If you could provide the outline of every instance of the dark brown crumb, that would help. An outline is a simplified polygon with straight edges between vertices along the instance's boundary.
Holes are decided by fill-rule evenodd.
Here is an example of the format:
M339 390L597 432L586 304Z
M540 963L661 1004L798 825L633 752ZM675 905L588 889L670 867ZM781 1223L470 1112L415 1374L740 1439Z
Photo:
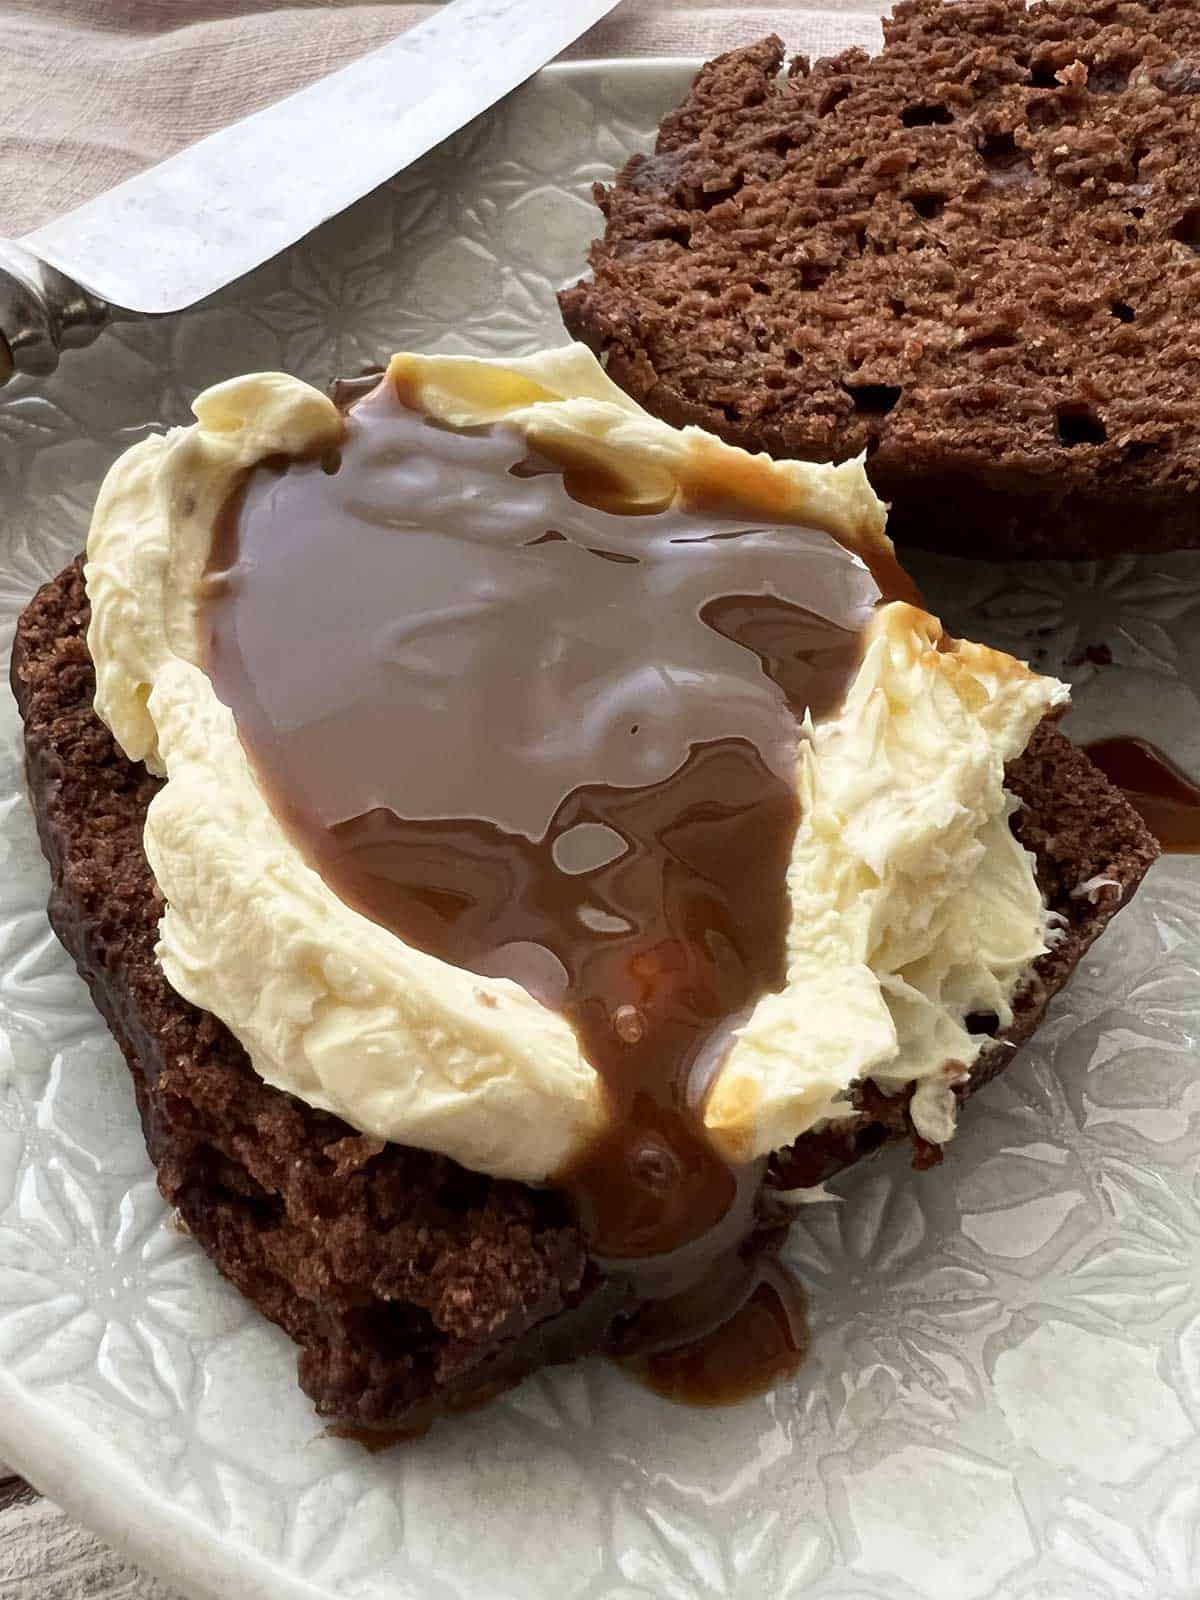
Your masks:
M619 1280L599 1278L560 1195L474 1175L445 1158L358 1135L346 1124L262 1083L235 1039L214 1017L187 1004L167 984L154 956L160 903L141 844L145 810L159 783L124 758L92 710L93 672L85 641L88 605L78 562L39 592L21 618L13 658L13 682L24 721L29 782L42 843L52 871L51 917L126 1056L159 1186L180 1220L232 1282L300 1345L299 1378L321 1415L353 1428L418 1428L438 1412L467 1406L542 1364L629 1343L636 1334L636 1308ZM1035 855L1050 902L1068 919L1064 940L1039 965L1009 1038L1019 1044L1120 900L1071 899L1070 889L1095 874L1117 879L1127 900L1156 851L1139 820L1082 755L1047 725L1009 776L1026 803L1017 830ZM791 1182L813 1182L908 1127L904 1096L887 1100L869 1085L862 1090L862 1127L802 1139L779 1172ZM1008 1063L1014 1051L997 1044L976 1069L981 1081ZM767 1248L778 1230L767 1221L753 1248Z
M891 504L893 537L974 556L1081 556L1200 545L1200 94L1200 10L1192 0L1054 0L1025 9L1019 0L904 0L885 24L886 50L873 59L857 49L813 66L799 57L783 77L784 46L774 37L714 60L662 126L653 157L635 156L612 187L595 191L608 226L590 254L595 277L561 295L566 326L603 356L611 376L653 412L676 424L697 423L740 445L777 456L839 461L865 450L876 489Z

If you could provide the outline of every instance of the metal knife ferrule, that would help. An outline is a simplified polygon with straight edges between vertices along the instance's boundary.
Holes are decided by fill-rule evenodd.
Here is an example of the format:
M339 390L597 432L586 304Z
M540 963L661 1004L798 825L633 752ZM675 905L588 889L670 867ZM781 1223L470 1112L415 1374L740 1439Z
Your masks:
M0 238L0 383L18 373L44 377L56 369L61 351L90 345L110 319L109 306L19 244Z

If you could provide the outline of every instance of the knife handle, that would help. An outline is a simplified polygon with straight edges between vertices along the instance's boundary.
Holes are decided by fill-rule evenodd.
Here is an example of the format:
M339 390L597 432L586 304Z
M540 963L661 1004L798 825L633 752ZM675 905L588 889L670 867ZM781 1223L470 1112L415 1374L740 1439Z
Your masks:
M89 345L110 319L110 307L16 242L0 239L0 385L17 373L44 377L57 369L60 351Z

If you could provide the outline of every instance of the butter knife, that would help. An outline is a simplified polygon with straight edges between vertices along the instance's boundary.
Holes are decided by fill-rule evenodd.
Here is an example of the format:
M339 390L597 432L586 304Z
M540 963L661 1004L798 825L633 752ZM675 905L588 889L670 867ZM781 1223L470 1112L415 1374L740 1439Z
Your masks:
M0 240L0 384L15 374L45 375L56 369L61 351L91 344L110 318L112 307L155 315L191 306L274 256L405 167L510 92L615 7L617 0L453 0L395 40L308 87L221 130L16 241Z

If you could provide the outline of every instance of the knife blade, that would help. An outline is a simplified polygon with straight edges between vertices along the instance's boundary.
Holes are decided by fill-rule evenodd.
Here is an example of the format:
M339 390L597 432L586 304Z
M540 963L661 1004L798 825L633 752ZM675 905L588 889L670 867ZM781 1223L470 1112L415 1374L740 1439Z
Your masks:
M269 259L391 177L509 93L615 7L619 0L454 0L386 45L306 88L208 137L14 242L0 240L0 384L15 371L43 374L56 368L59 350L90 343L107 319L109 306L158 315L189 307Z

